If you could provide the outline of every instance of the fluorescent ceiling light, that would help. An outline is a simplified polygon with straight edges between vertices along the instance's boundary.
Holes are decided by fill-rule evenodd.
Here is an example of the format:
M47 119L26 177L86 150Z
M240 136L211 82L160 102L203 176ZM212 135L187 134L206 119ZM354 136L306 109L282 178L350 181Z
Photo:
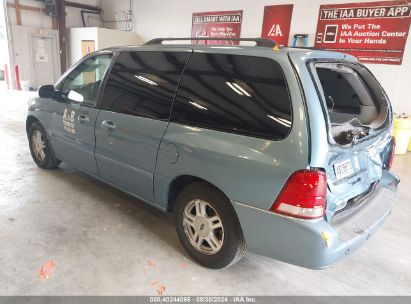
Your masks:
M252 97L251 96L246 90L236 83L233 83L233 85L245 95L248 97Z
M158 84L155 82L147 78L140 75L134 75L134 77L136 77L138 79L151 85L157 86Z
M288 125L291 126L291 121L281 118L278 118L279 120Z
M282 118L278 118L271 115L268 115L266 116L280 124L285 126L287 127L291 127L291 122L287 120Z
M198 108L202 110L208 110L207 108L195 102L191 101L189 103Z
M225 83L234 91L238 94L241 95L245 95L235 87L234 87L232 83L228 82Z
M238 94L240 95L244 95L248 97L251 97L251 95L242 87L236 83L232 82L226 82L227 85L234 91Z

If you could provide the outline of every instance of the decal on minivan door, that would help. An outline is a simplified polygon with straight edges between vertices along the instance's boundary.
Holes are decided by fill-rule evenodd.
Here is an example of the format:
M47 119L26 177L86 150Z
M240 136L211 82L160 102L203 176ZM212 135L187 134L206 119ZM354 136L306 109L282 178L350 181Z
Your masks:
M64 111L63 117L63 121L64 131L65 131L73 135L75 135L75 122L74 124L75 116L75 112L76 111L70 110L66 108Z

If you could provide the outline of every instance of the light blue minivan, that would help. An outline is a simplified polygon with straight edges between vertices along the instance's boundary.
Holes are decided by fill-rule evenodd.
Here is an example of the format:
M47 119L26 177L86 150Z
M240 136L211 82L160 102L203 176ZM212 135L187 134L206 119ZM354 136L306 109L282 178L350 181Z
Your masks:
M392 123L392 110L386 94L371 72L350 55L311 49L278 48L274 42L260 38L232 40L230 45L199 44L196 38L185 38L197 43L180 44L182 39L155 39L140 47L109 48L87 55L65 73L56 84L40 87L38 98L30 99L26 124L31 154L40 168L55 168L63 161L161 210L174 212L177 233L183 246L197 263L212 268L223 268L235 263L243 256L245 249L289 263L315 269L330 266L357 249L372 236L390 213L396 198L399 179L390 172L396 142L390 134ZM256 45L241 45L239 40Z

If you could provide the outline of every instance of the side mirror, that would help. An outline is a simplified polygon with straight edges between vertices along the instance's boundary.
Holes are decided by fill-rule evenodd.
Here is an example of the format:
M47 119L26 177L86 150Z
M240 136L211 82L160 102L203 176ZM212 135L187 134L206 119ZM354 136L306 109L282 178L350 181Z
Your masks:
M55 90L53 85L44 85L39 88L38 93L39 97L44 98L51 98L55 97Z

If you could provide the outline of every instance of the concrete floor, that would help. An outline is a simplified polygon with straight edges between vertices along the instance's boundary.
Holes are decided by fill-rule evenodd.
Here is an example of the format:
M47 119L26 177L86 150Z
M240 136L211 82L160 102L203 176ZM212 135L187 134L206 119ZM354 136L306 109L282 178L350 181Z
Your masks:
M36 167L30 155L24 128L26 94L19 92L8 95L2 92L0 97L0 295L155 295L158 286L165 285L165 295L405 295L411 295L411 173L411 154L395 157L394 170L402 179L398 204L381 230L361 249L333 267L318 272L286 264L254 254L248 253L241 262L230 268L216 271L203 268L193 262L179 244L170 215L166 215L100 182L95 180L64 164L58 170L43 170ZM53 278L41 281L38 276L41 265L50 260L57 262Z

